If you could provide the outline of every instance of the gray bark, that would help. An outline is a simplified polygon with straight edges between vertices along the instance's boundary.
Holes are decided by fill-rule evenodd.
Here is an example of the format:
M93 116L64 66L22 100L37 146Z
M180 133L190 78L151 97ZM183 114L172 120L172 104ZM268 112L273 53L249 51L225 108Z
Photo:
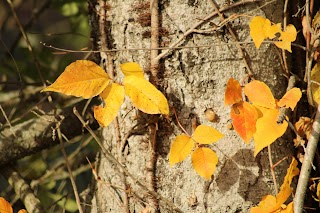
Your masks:
M161 60L159 89L166 95L170 106L176 109L180 123L191 133L191 121L194 116L199 124L204 124L214 127L224 134L224 138L211 147L218 154L219 162L211 181L207 181L198 175L192 168L190 156L180 164L170 167L168 157L171 141L182 132L171 112L171 121L160 117L157 135L155 175L156 192L169 200L184 212L248 212L250 207L257 204L264 195L275 193L270 171L267 150L262 151L255 159L253 155L253 142L247 146L233 130L228 130L227 126L230 122L230 108L223 105L225 87L229 78L234 78L245 84L248 79L248 74L236 44L225 45L226 42L235 42L224 27L209 34L191 33L178 45L185 46L212 45L212 47L173 50ZM120 157L117 147L113 124L103 130L101 136L107 149L123 162L127 169L134 177L147 186L146 177L147 171L146 166L150 160L150 149L148 129L140 126L148 122L149 116L132 109L130 102L126 101L118 115L122 139L136 123L141 128L130 136ZM102 181L97 183L89 212L124 212L122 204L125 193L115 187L127 189L130 212L140 212L150 204L150 195L129 178L123 178L119 169L100 154L98 158L98 174ZM138 20L149 12L136 7L140 2L132 0L120 1L107 1L106 24L106 33L109 48L150 48L150 39L144 37L150 31L150 27L142 27ZM166 46L175 41L196 22L214 11L209 1L193 1L172 0L159 2L161 25L168 33L162 36L160 46ZM263 44L258 51L253 44L243 45L248 54L249 64L256 79L263 81L271 87L276 99L285 93L286 83L282 73L278 51L272 44ZM282 22L283 1L277 1L260 8L264 3L243 4L224 13L227 17L233 14L244 14L265 16L275 23ZM120 51L113 53L117 81L123 77L118 68L120 63L131 61L137 62L148 72L150 62L149 51ZM91 0L89 5L94 45L98 50L102 35L99 31L98 1ZM250 41L249 28L250 17L240 17L230 22L240 41ZM276 162L291 153L292 147L284 137L272 144L273 161ZM276 168L277 182L281 184L289 163L285 161ZM216 16L196 29L212 29L213 25L220 23L220 17ZM213 123L206 120L204 111L211 108L216 114L219 120ZM159 200L159 212L174 212L171 208ZM227 2L217 1L220 7L228 7ZM102 64L99 60L104 57L97 54L97 60Z

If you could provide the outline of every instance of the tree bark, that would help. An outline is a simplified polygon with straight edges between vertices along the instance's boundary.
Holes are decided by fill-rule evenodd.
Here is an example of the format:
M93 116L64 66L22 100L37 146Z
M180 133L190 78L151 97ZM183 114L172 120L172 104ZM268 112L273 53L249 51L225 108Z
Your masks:
M170 120L160 116L157 122L156 145L153 151L148 127L154 125L152 117L132 108L131 102L125 102L118 115L121 142L120 147L115 132L116 127L112 125L102 130L104 145L126 168L136 179L148 187L150 183L149 173L150 153L155 151L156 157L154 175L155 193L162 197L157 199L159 206L150 203L151 193L142 188L100 153L97 163L98 174L102 181L97 182L91 207L87 212L158 212L173 212L174 205L184 212L248 212L250 207L257 204L265 194L274 194L274 186L271 177L267 150L262 151L255 159L253 155L253 143L246 145L233 130L226 128L230 122L230 108L223 105L225 87L229 78L234 78L245 84L249 79L248 71L238 47L234 43L225 45L229 42L236 42L225 26L217 27L222 22L218 14L201 24L189 35L182 37L195 23L199 22L215 11L209 1L197 1L165 0L159 2L160 46L167 46L183 37L177 46L200 46L196 48L171 49L160 61L156 85L167 97L170 107L176 110L179 121L190 134L192 130L192 120L196 120L197 125L204 124L214 127L224 134L224 138L211 147L219 157L217 168L211 180L207 181L198 175L192 168L190 156L180 164L170 167L168 157L171 141L182 132L171 111ZM101 41L107 41L106 45L110 49L150 48L150 2L128 0L124 1L112 0L106 2L102 9L101 1L89 0L89 9L93 43L96 50L102 50ZM242 46L246 59L254 77L270 86L276 98L282 97L286 88L286 81L282 74L279 50L272 44L263 44L258 51L252 44ZM283 0L267 4L261 1L253 1L249 3L233 5L223 1L215 1L226 18L234 14L248 14L252 16L265 16L275 23L282 22ZM121 63L132 61L139 63L144 69L147 77L151 75L150 68L150 51L135 50L133 51L116 51L106 57L112 57L116 80L124 78L118 68ZM240 41L252 41L249 32L249 17L241 16L228 23ZM271 144L273 163L292 153L292 144L284 137ZM285 161L275 168L277 181L280 185L290 162ZM206 109L212 109L218 118L215 123L206 120L205 113ZM96 59L101 65L105 64L105 53L96 54ZM199 30L213 30L206 33ZM202 45L213 45L209 47L199 47ZM105 16L102 20L101 15ZM101 26L105 27L102 31Z

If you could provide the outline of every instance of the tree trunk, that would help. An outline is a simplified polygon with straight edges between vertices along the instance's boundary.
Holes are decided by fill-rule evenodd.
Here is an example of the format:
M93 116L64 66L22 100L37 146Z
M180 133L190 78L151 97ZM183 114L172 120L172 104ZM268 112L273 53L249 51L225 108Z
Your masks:
M111 162L101 153L97 158L97 174L102 179L96 182L92 203L86 212L172 212L177 208L184 212L249 212L250 207L257 204L265 194L274 194L274 185L271 177L267 150L262 151L255 159L253 155L253 143L246 145L233 130L229 130L227 126L231 123L229 106L224 106L224 93L227 81L232 77L244 84L250 79L249 67L255 79L265 82L272 90L276 98L282 97L287 87L280 61L281 51L272 44L263 44L258 51L253 44L243 44L243 50L246 60L242 55L229 29L233 31L239 41L251 41L249 26L250 16L265 16L275 23L283 22L283 1L276 1L267 5L261 1L246 1L242 4L227 1L163 0L158 3L160 33L159 46L169 46L183 36L183 38L175 47L182 47L181 49L173 49L161 58L159 68L155 80L152 72L150 50L141 50L105 52L96 55L96 59L117 81L123 77L119 70L119 64L132 61L140 64L149 78L166 96L171 108L170 119L143 114L126 101L119 112L117 121L102 130L103 144L136 180L132 179L118 166ZM131 0L121 1L113 0L105 2L101 0L89 0L89 9L93 43L96 50L143 48L150 48L151 22L150 3ZM190 156L180 164L170 167L168 160L168 155L172 140L183 132L176 121L173 108L176 112L179 121L190 134L195 125L204 124L214 127L224 134L224 138L211 146L220 159L212 179L208 181L198 175L192 167ZM271 145L273 162L277 162L292 152L292 144L283 137ZM278 186L282 183L286 170L289 164L288 159L275 168ZM207 19L215 10L214 1L226 18L234 14L242 15L221 26L222 18L218 13ZM207 121L205 114L205 110L213 110L217 118L214 122ZM204 21L190 33L184 36L195 24ZM198 46L198 48L183 48L184 46ZM155 147L153 141L154 135L156 139ZM141 187L137 180L146 187ZM249 64L247 68L244 59ZM160 50L161 54L167 50Z

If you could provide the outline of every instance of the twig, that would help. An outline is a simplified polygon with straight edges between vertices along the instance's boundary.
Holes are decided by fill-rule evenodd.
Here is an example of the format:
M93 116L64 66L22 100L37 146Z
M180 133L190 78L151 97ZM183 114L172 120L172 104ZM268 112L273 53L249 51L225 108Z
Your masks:
M58 122L57 127L58 137L60 144L61 148L61 152L62 152L64 157L66 166L69 174L70 179L73 189L75 197L79 212L82 213L84 213L83 212L79 195L76 183L75 182L72 172L72 170L69 163L68 156L66 152L64 147L64 143L62 139L62 136L61 131L59 125L60 125Z
M250 78L254 79L254 76L252 71L249 65L249 63L246 55L245 52L241 46L238 42L239 42L239 40L237 36L229 23L226 23L225 25L227 28L229 32L233 38L237 43L237 45L239 52L240 52L244 63ZM220 12L219 7L215 1L214 0L210 0L211 3L214 8L215 12L219 15L221 21L224 22L226 20L223 14Z
M13 169L12 170L12 165L8 165L8 166L1 168L1 174L7 179L8 179L9 184L14 188L15 192L20 198L24 204L28 212L37 213L41 213L45 212L43 207L40 201L35 195L30 187L25 180L21 177L19 173Z
M102 151L102 154L112 163L113 163L120 169L135 183L143 190L158 199L162 201L174 210L178 212L183 213L183 211L170 201L162 196L150 190L143 184L134 177L109 151L105 148L100 140L97 136L87 124L80 115L76 109L75 107L74 109L74 113L80 121L82 124L94 138L100 147Z
M42 83L43 83L43 87L46 87L46 84L41 72L40 64L33 49L30 41L27 35L24 30L22 25L17 15L11 0L7 0L8 3L13 14L15 20L24 39L25 39L28 49L29 50L31 54L36 67L37 71Z
M204 23L208 20L212 18L218 14L216 11L203 18L199 22L195 24L188 30L177 40L170 45L168 46L171 48L176 46L186 37L193 32L196 28ZM220 12L224 12L229 10L235 7L246 4L251 3L258 2L261 0L245 0L243 1L242 1L234 3L233 4L219 10ZM170 49L167 50L158 55L156 59L158 59L158 60L162 58L169 53Z
M13 136L16 137L17 137L14 131L13 132L13 128L6 114L1 105L0 103L0 109L3 115L3 116L8 124L11 132L12 132Z
M287 62L286 53L284 49L282 49L282 54L283 62L285 71L285 75L287 76L287 79L290 75ZM287 21L287 12L288 0L285 0L283 14L284 14L283 23L283 27L284 31L286 31Z
M320 130L320 104L317 109L316 116L314 122L312 126L312 130L308 141L306 150L299 177L299 179L294 199L294 212L297 213L302 213L303 211L304 200L306 192L312 166L312 164L317 148Z
M268 145L268 156L269 160L270 170L274 185L275 191L276 196L278 193L278 187L275 174L273 167L274 169L274 163L273 165L272 156L271 147L272 146Z

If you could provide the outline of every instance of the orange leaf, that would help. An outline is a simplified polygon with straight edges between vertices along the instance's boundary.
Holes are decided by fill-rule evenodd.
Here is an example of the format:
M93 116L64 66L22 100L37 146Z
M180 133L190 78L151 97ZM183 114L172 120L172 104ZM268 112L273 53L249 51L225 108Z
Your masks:
M105 104L105 106L95 106L94 109L94 116L95 118L102 127L108 126L115 118L124 100L125 90L124 92L124 87L118 84L114 83L111 83L113 84L107 86L107 87L100 95L100 97L104 100Z
M280 111L277 109L266 109L262 117L257 120L256 125L256 131L254 134L254 139L255 149L254 156L256 156L261 150L274 142L275 140L283 135L287 129L288 123L284 120L282 124L278 124L277 122Z
M193 139L197 142L201 144L210 144L215 142L221 139L224 136L219 131L209 126L205 125L199 125L196 129L192 136Z
M298 175L299 174L299 170L297 167L298 163L296 159L292 157L292 161L288 169L287 168L287 173L284 179L283 183L280 188L280 191L276 197L277 203L276 201L277 205L275 205L279 208L289 197L292 193L292 190L290 186L292 182L293 177Z
M274 42L277 47L287 50L290 52L292 52L291 49L291 42L295 41L296 39L297 33L296 28L292 25L291 24L286 27L286 31L282 32L284 31L279 32L281 33L281 36L279 38L280 41L278 41Z
M275 205L276 205L276 199L275 197L271 195L267 195L266 197L265 195L259 203L257 207L253 207L250 209L250 213L272 213Z
M278 103L279 108L280 107L284 107L289 108L289 107L293 110L302 96L301 90L297 88L294 88L290 90L286 92L286 93L281 99Z
M78 61L71 63L58 78L54 83L41 91L42 92L48 91L59 92L67 95L71 95L88 99L98 95L106 88L109 83L110 79L107 73L99 66L92 61L84 60L78 60Z
M216 168L216 166L218 162L218 158L215 152L208 148L199 148L195 150L192 155L192 164L196 172L201 176L209 180Z
M121 70L126 77L132 75L134 75L138 77L144 78L144 76L143 71L141 67L138 63L132 62L127 62L129 63L124 63L120 65Z
M238 81L232 78L231 77L228 81L226 88L225 95L224 103L225 105L229 105L237 103L241 101L242 101L242 92L241 87Z
M28 212L24 209L22 209L17 212L19 213L26 213Z
M172 143L170 150L169 157L169 162L171 166L182 161L189 155L192 150L194 146L194 142L189 136L185 135L180 135L176 137L176 138Z
M242 139L248 144L253 136L256 130L256 122L258 118L258 112L256 108L247 102L241 102L233 105L231 109L231 113L232 123L234 128Z
M264 83L260 81L254 80L246 85L244 89L245 94L248 98L254 105L261 106L266 108L275 109L276 107L275 100L271 91L269 87Z
M8 202L2 197L0 197L0 213L13 213L13 210L9 202Z
M259 48L263 41L265 39L269 37L270 39L274 38L276 33L281 32L281 24L276 24L272 25L270 21L270 20L267 19L259 16L255 16L251 21L249 25L250 29L250 34L255 44L256 48Z
M158 90L149 82L143 78L135 76L136 75L130 75L132 76L125 77L124 82L125 92L132 102L133 105L143 112L150 114L163 114L168 115L169 113L169 107L167 101L167 100L163 94Z

